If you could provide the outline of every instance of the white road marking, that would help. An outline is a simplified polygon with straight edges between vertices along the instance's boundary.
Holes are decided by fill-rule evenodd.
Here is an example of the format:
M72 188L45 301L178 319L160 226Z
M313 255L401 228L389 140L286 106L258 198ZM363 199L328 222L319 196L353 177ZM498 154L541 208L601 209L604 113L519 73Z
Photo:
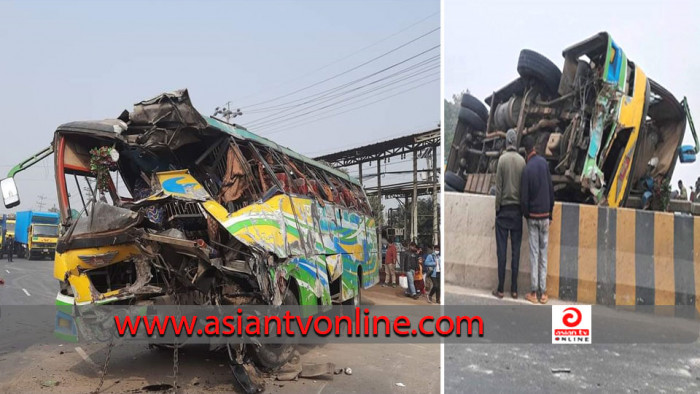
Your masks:
M31 296L31 294L24 288L22 288L22 289L27 296Z
M76 352L83 358L83 360L97 370L101 369L99 367L81 347L75 347Z

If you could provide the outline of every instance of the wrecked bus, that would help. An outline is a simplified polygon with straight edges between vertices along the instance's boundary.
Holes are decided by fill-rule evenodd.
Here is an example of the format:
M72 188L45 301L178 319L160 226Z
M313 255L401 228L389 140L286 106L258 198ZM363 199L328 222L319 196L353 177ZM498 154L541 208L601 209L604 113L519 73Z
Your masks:
M371 209L361 183L345 173L280 146L237 125L201 115L191 104L186 89L135 104L132 112L124 111L117 119L70 122L57 127L51 146L17 166L0 184L6 208L20 204L14 175L53 153L60 215L61 234L56 247L54 274L60 285L57 305L110 304L147 305L154 304L219 305L328 305L332 303L361 304L361 290L378 283L377 233ZM263 368L274 368L284 364L291 353L286 346L249 345L248 349Z
M501 152L505 150L505 132L510 129L517 130L518 146L525 135L531 135L535 140L537 150L549 164L557 200L591 203L613 207L623 206L645 208L660 199L670 180L677 160L691 163L700 149L685 98L681 103L668 91L646 75L642 68L630 60L608 33L603 32L563 50L564 63L563 72L544 56L526 49L521 51L517 69L520 76L485 99L488 108L479 100L466 93L462 98L454 142L450 149L445 180L447 189L479 193L489 193L495 181L496 165ZM690 123L696 146L681 146L686 128L686 117Z

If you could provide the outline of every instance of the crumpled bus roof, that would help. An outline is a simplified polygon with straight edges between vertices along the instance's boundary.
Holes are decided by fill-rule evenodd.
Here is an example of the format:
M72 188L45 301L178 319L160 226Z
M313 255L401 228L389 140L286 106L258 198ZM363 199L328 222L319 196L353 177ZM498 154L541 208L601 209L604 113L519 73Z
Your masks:
M309 165L331 173L356 185L362 186L358 180L344 172L323 163L319 162L278 144L266 138L253 133L240 126L229 124L213 117L204 117L197 111L191 103L187 89L183 89L159 95L154 98L134 104L134 110L130 113L125 111L116 119L109 119L94 121L78 121L62 124L57 128L57 132L63 132L82 133L125 141L121 133L129 134L128 127L137 126L176 127L189 127L202 130L212 128L230 135L238 139L250 141L266 146Z
M267 146L283 153L291 157L311 165L332 173L340 178L345 179L359 186L362 184L355 178L342 171L300 154L290 149L280 145L266 138L253 133L245 129L231 125L212 117L206 118L206 120L209 125L227 133L239 139L248 140Z

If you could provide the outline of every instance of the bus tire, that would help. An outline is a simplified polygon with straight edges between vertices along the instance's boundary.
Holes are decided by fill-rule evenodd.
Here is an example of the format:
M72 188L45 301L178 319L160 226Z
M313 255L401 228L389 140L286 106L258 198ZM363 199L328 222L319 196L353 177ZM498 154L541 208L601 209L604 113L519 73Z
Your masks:
M444 176L444 181L446 185L448 185L457 191L464 191L467 182L455 173L451 171L445 171Z
M477 131L486 131L486 123L477 113L470 109L465 107L459 109L458 120L469 126L472 130Z
M290 342L288 337L287 342L280 344L274 344L266 343L259 346L250 344L249 348L250 354L256 365L260 367L264 370L269 371L279 368L288 362L294 353L296 347L296 343ZM291 289L287 289L282 305L289 306L299 305L297 294Z
M557 93L561 77L561 72L557 66L546 57L532 50L524 49L520 53L517 68L519 75L525 78L533 78L539 81L546 88L547 92L553 94Z
M480 100L473 96L467 93L462 95L461 103L461 107L467 108L475 112L482 120L487 121L488 117L488 111L486 106Z

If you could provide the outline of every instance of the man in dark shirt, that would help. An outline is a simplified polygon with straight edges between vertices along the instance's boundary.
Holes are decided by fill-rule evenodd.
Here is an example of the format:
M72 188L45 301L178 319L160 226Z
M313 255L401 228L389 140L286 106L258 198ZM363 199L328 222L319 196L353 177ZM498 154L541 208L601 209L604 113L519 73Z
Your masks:
M406 274L407 279L408 283L408 288L404 295L408 296L418 300L419 296L416 291L414 281L415 273L418 269L419 261L419 256L417 252L417 246L415 242L410 242L409 249L406 254L404 259L402 259L402 269Z
M517 133L513 128L506 132L506 151L499 157L496 174L495 196L496 224L495 222L498 271L498 288L491 293L499 298L503 298L506 267L508 238L510 234L512 255L511 264L511 297L518 298L517 282L523 226L520 202L520 192L522 176L526 163L522 156L518 152L516 147Z
M12 262L13 261L14 241L14 237L10 234L6 239L7 256L8 262Z
M554 204L554 195L552 182L548 164L544 158L538 155L535 150L535 143L532 137L528 135L522 141L527 153L527 163L523 173L520 194L523 215L527 220L529 239L531 270L531 292L524 298L533 303L545 303L549 300L546 291L548 236L548 232Z

